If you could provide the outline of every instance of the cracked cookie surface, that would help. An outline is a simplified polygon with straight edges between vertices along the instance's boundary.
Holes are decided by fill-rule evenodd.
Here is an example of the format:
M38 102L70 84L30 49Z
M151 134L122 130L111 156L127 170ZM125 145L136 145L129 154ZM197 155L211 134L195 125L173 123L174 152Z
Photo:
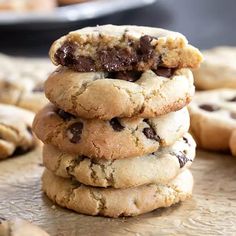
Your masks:
M58 107L77 116L85 118L96 118L105 120L109 120L115 117L131 117L136 116L144 118L148 118L166 114L173 111L179 110L190 102L194 93L193 78L191 71L187 69L174 70L173 73L159 70L155 72L150 70L138 74L134 72L127 74L98 72L82 73L78 73L64 67L59 67L55 72L51 74L45 84L45 93L47 98Z
M100 188L87 186L74 181L56 176L46 169L42 178L42 186L43 190L49 198L60 206L76 211L76 212L91 215L101 215L110 217L131 216L142 214L162 207L169 207L174 204L185 200L190 197L191 197L193 185L193 178L189 170L185 170L169 183L164 185L160 184L154 184L144 185L137 187L124 189L104 188Z
M190 117L191 121L191 126L190 131L197 143L198 147L211 150L229 150L229 146L230 138L234 129L236 129L236 89L219 89L217 90L197 92L192 102L189 106Z
M157 152L144 156L140 156L132 158L127 158L115 160L95 160L85 157L87 156L71 155L63 152L51 145L45 145L43 151L43 162L45 167L56 175L65 178L73 178L83 184L91 186L103 187L124 188L132 187L150 183L165 184L177 176L182 171L190 167L195 156L195 143L190 134L185 134L184 137L177 141L172 146L160 148Z
M121 118L123 119L114 118L110 121L106 121L97 119L87 119L78 118L57 108L53 104L49 104L39 112L35 117L33 124L33 130L39 139L46 144L54 145L64 152L73 153L77 155L84 155L93 158L98 159L102 158L107 159L117 159L129 157L133 157L148 154L158 150L159 147L171 145L188 131L189 127L189 115L186 108L155 118L146 119L140 118Z
M34 113L26 110L9 105L0 104L0 159L4 159L8 157L26 152L33 148L36 145L35 140L32 134L31 127L34 116Z
M193 70L195 84L198 89L206 90L222 88L231 88L236 89L236 66L235 62L236 58L236 47L217 47L215 48L204 51L203 50L204 60L199 69Z
M54 42L50 50L50 58L54 64L66 66L76 71L84 72L99 71L124 71L128 70L145 71L151 69L157 69L160 65L169 68L197 68L202 60L202 56L198 49L188 44L187 40L182 34L158 28L145 27L139 26L126 26L104 25L103 26L89 27L74 31L62 37Z
M38 59L14 58L6 56L7 55L0 54L0 102L3 103L15 105L35 112L44 106L48 102L44 94L44 82L47 77L54 67L47 61L42 59Z

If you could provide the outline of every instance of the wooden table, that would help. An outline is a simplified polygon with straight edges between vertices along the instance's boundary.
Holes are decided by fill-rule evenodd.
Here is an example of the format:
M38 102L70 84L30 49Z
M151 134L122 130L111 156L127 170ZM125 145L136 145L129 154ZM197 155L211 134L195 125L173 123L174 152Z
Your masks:
M0 216L7 218L18 217L28 220L40 226L53 236L104 235L136 235L220 235L236 235L236 158L229 156L199 151L196 159L192 167L192 171L195 178L195 184L194 195L192 199L167 209L160 209L138 217L129 218L113 219L80 215L68 210L63 209L58 206L54 206L52 202L41 192L40 179L43 169L41 162L41 150L39 147L37 150L23 156L3 161L0 162Z

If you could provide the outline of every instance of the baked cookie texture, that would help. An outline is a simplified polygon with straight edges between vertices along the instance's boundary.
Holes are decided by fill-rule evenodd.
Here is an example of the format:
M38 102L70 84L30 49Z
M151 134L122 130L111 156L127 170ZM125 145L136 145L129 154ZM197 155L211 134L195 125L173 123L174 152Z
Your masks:
M236 89L220 89L216 90L197 92L192 102L189 106L190 117L191 121L191 126L190 131L197 143L198 147L210 150L216 150L218 151L223 150L229 150L229 146L230 138L234 129L236 129Z
M0 103L3 103L15 105L36 112L49 102L44 95L44 83L45 79L54 68L49 62L42 59L36 59L16 58L9 57L3 54L0 54Z
M48 99L57 106L65 111L81 117L91 119L91 118L108 120L117 117L131 117L136 116L146 118L154 117L178 110L187 105L191 100L195 90L193 84L193 77L190 69L184 69L176 70L172 73L168 74L159 72L159 75L150 70L140 73L126 74L99 72L79 73L61 66L60 68L53 72L45 83L45 93Z
M236 66L235 62L236 58L236 47L217 47L215 48L204 51L203 50L204 60L200 68L193 70L195 82L197 89L208 90L222 88L229 88L236 89Z
M45 145L43 151L43 163L45 167L56 175L65 178L72 178L83 184L92 186L103 187L126 188L154 183L161 184L166 184L176 177L180 173L190 167L195 157L195 143L190 134L185 134L183 137L170 146L161 148L157 151L151 154L144 156L139 156L137 157L112 160L105 160L101 159L97 160L91 159L85 156L73 155L61 152L60 150L51 145Z
M202 56L199 50L188 44L187 40L182 34L158 28L135 26L128 26L104 25L103 26L89 27L77 30L69 33L54 42L49 52L52 62L56 65L62 65L73 69L80 72L105 71L124 71L128 70L145 71L151 69L157 69L161 66L169 68L194 68L198 67L202 60Z
M15 155L26 152L33 148L36 144L35 140L32 133L31 128L32 122L35 114L29 111L25 110L9 105L0 104L0 160L7 158L15 154Z
M148 154L157 151L159 147L171 145L185 134L189 128L189 115L186 107L179 111L155 118L146 119L140 118L129 118L117 119L117 118L107 121L96 119L88 119L88 120L76 117L57 108L53 105L49 104L38 113L35 118L33 124L33 129L37 137L46 144L51 144L56 146L61 150L78 155L84 155L94 159L111 159L111 160L137 156Z
M91 187L71 180L53 175L51 171L45 170L42 179L42 189L51 200L59 205L83 214L94 215L100 215L112 217L127 216L134 216L163 207L168 207L174 204L187 199L191 197L193 185L193 178L190 171L186 170L180 174L168 184L165 185L161 184L154 184L144 185L137 187L124 189L102 188Z
M5 218L1 218L0 216L0 235L3 236L49 236L49 234L44 231L40 228L26 221L21 219L7 220Z

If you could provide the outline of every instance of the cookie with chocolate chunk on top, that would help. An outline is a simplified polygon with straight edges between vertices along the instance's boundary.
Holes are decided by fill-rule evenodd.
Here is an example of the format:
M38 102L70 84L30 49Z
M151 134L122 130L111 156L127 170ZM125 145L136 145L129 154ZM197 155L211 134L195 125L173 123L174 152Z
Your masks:
M54 42L50 50L50 57L53 63L57 65L62 65L71 68L76 71L81 72L108 71L125 71L129 70L142 71L159 69L157 67L176 68L194 68L198 67L202 60L202 56L198 49L188 44L188 42L182 34L158 28L145 27L139 26L128 26L102 25L104 26L89 27L73 31Z
M143 72L132 71L128 72L97 72L79 73L65 67L59 67L55 72L51 74L45 83L45 93L47 98L58 107L74 115L88 119L97 119L110 120L115 117L137 117L148 118L163 115L180 109L187 105L191 100L194 93L193 77L190 69L181 69L175 70L163 68L154 71L150 70Z
M190 117L191 121L191 126L190 131L197 143L198 147L210 150L222 151L229 150L229 145L231 136L234 129L236 129L236 89L218 89L216 90L197 92L192 102L189 106Z
M33 130L39 139L46 144L54 145L62 151L78 155L84 155L94 159L118 159L144 155L157 151L162 146L168 146L172 144L184 135L189 130L189 115L187 109L185 108L179 111L170 113L166 115L155 118L146 119L140 118L125 118L121 119L115 118L107 121L96 119L83 119L75 116L55 107L54 105L50 104L42 109L36 116L33 123Z

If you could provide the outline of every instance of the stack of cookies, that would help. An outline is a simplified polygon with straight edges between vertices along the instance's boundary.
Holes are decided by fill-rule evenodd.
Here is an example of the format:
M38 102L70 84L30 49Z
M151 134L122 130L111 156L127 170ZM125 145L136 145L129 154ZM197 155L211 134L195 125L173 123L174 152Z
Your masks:
M137 215L162 207L167 207L191 196L193 184L193 179L189 169L195 155L195 143L191 136L187 133L189 128L189 115L185 106L190 102L194 93L193 78L189 68L197 68L202 60L200 52L188 43L185 37L181 34L161 29L135 26L120 26L106 25L82 29L72 32L56 41L50 49L50 56L53 63L60 66L49 77L45 84L45 94L52 103L48 105L37 114L33 125L34 131L40 140L44 142L43 158L46 169L42 177L43 190L51 200L64 207L89 215L103 215L112 217Z

